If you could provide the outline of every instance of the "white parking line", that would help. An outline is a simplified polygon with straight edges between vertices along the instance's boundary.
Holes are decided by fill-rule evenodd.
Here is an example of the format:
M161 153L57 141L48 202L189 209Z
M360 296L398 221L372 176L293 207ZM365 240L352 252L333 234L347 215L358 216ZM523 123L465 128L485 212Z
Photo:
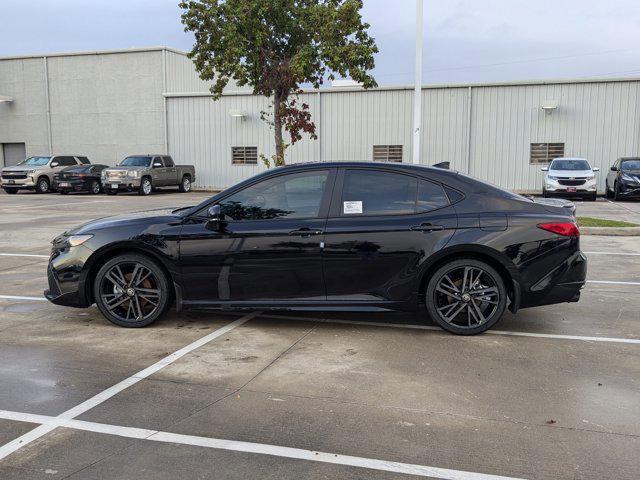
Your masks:
M624 285L640 285L640 282L615 281L594 280L587 280L587 283L600 284Z
M258 317L291 320L337 324L357 325L381 327L422 330L427 330L444 332L440 327L429 325L405 324L398 324L381 322L359 321L310 317L304 317L270 314L262 314ZM634 344L640 344L640 339L607 337L585 336L558 334L550 334L526 332L491 330L491 329L481 335L500 335L530 337L585 341Z
M640 256L640 253L615 252L611 252L591 251L585 251L582 253L589 255L599 255L630 256Z
M42 424L38 428L43 427L54 428L61 427L142 440L193 446L229 451L250 453L340 465L448 480L518 480L513 477L508 477L435 467L339 454L266 444L180 434L175 433L77 420L62 420L56 417L0 410L0 418L24 422Z
M16 300L37 301L45 301L48 300L44 297L19 296L5 295L0 295L0 299L12 300Z
M27 257L44 258L48 259L50 255L37 254L33 254L13 253L0 253L0 256L13 257Z
M238 319L226 325L180 349L141 371L129 377L72 408L55 417L56 421L42 425L0 447L0 460L33 441L52 431L57 427L59 422L73 419L100 404L131 386L155 373L196 349L225 334L256 316L258 312L254 312Z

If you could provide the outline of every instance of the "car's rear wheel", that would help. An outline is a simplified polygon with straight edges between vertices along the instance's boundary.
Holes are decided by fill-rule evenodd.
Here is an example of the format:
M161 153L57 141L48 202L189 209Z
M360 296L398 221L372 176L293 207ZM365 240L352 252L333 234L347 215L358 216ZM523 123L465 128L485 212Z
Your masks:
M188 193L191 189L191 180L188 175L184 175L186 176L183 176L182 180L179 186L179 191L183 193Z
M147 177L145 177L141 179L141 181L140 186L138 191L139 195L146 196L150 195L152 193L153 187L151 181L152 180Z
M50 183L47 177L40 177L36 185L36 192L42 194L49 192L50 188Z
M144 327L158 319L168 309L170 297L169 283L167 277L157 263L143 255L135 254L125 254L112 258L101 267L94 280L94 297L97 305L103 315L114 324L125 327Z
M431 318L444 329L452 333L463 335L470 335L482 333L497 323L503 315L507 304L507 293L503 279L493 267L483 261L469 258L451 261L439 268L431 277L426 287L426 305Z
M101 191L101 187L100 183L96 180L93 180L90 185L90 192L93 194L99 194Z

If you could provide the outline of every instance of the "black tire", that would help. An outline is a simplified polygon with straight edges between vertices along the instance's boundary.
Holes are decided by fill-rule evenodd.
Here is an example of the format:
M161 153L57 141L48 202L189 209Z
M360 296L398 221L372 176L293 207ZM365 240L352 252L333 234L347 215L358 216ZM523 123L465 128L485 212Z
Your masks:
M613 197L615 201L619 201L622 199L622 195L621 195L618 182L615 182L614 185L614 192Z
M463 258L444 264L430 278L426 288L426 306L429 314L433 321L446 331L460 335L473 335L481 333L492 327L503 317L507 304L507 292L503 279L493 267L482 261L471 258ZM471 278L466 277L468 270L471 274ZM472 288L479 283L480 288ZM468 280L471 285L465 285Z
M549 196L546 190L546 189L543 188L542 194L543 198L548 198Z
M44 194L49 192L50 190L50 183L47 177L40 177L37 182L36 187L36 192L40 194Z
M147 196L151 194L153 189L152 180L148 177L143 177L141 180L140 185L138 190L138 194L142 196Z
M17 194L19 189L13 188L3 188L4 192L8 194Z
M62 195L66 195L70 192L66 190L58 190L58 193Z
M187 193L191 191L191 181L190 176L186 175L184 175L179 186L179 191L182 193Z
M106 191L107 195L117 195L118 192L119 191L108 188L104 191Z
M608 182L605 182L605 197L610 199L611 197L612 199L613 195L610 189L609 188Z
M171 304L170 283L164 272L156 262L148 257L140 254L123 254L108 260L97 273L93 282L93 293L96 304L103 315L111 322L122 327L135 328L144 327L152 323L165 313ZM136 284L136 279L141 280Z
M89 188L89 192L93 194L97 194L101 193L101 187L100 182L96 181L98 180L93 180L90 185Z

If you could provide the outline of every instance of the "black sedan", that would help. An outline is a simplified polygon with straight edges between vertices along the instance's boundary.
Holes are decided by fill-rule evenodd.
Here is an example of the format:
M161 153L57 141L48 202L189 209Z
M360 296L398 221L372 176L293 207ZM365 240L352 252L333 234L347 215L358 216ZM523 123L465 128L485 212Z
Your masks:
M101 178L101 172L108 166L97 164L84 165L68 167L55 174L52 188L63 194L67 194L70 192L88 192L94 194L98 194L102 191Z
M54 240L48 271L49 288L44 295L55 304L82 307L95 303L107 319L118 325L137 328L151 324L175 303L176 309L369 310L423 310L444 329L457 334L476 334L493 326L506 312L542 305L578 301L586 277L586 259L579 249L579 230L569 209L524 198L453 171L410 165L350 162L301 164L269 170L224 191L197 206L153 211L99 219L62 234Z
M607 198L613 198L617 200L628 198L640 198L640 158L634 157L628 157L626 158L619 158L610 169L607 176L605 184L605 190Z

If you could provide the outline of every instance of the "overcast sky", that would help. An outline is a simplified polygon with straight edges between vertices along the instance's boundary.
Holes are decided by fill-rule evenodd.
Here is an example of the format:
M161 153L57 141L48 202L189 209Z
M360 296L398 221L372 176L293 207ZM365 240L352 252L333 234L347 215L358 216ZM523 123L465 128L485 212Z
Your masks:
M423 83L467 82L576 77L640 75L640 1L626 0L425 0ZM192 36L183 32L176 0L38 0L22 1L0 0L0 11L4 20L0 29L0 56L164 45L188 51L192 44ZM374 74L380 85L413 84L415 16L415 0L365 0L364 16L380 49Z

